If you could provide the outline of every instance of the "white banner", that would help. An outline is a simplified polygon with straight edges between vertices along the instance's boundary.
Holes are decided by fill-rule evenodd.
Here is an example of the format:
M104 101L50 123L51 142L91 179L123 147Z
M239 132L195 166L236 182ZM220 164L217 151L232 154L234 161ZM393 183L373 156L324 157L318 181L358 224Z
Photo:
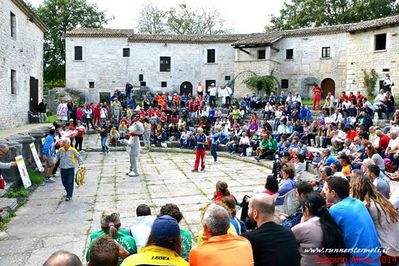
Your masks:
M36 149L34 143L31 143L30 146L31 151L35 161L37 167L40 172L43 172L44 170L43 166L39 157Z
M25 188L27 188L31 186L31 181L22 156L20 155L16 157L15 158L17 165L22 181Z

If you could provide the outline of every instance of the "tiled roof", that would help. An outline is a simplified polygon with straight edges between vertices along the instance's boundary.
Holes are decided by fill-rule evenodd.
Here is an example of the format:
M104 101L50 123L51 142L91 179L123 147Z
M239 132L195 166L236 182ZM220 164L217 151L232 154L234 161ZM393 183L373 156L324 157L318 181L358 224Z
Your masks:
M234 47L245 46L254 46L269 45L285 37L306 36L322 35L348 32L352 33L358 31L360 31L399 24L399 15L389 17L355 23L330 26L326 26L310 28L304 28L292 30L270 32L266 33L240 34L218 35L183 35L161 34L157 35L143 34L134 34L134 30L128 29L89 28L79 28L71 31L66 34L66 37L109 38L128 38L128 42L159 42L204 43L225 42L232 43Z
M113 38L126 38L134 34L134 30L130 29L118 29L98 28L78 28L66 33L66 37L83 37L100 38L104 37Z
M255 37L249 38L243 38L232 44L234 46L257 46L270 44L274 42L272 40L279 36L280 39L286 37L305 36L309 36L329 34L348 32L352 33L357 31L361 31L371 29L393 25L399 24L399 15L395 16L388 17L372 20L349 24L345 24L330 26L326 26L310 28L304 28L291 30L271 32L261 34Z
M46 26L36 14L30 8L23 0L11 0L28 18L32 23L36 23L35 24L38 28L44 32L48 31Z

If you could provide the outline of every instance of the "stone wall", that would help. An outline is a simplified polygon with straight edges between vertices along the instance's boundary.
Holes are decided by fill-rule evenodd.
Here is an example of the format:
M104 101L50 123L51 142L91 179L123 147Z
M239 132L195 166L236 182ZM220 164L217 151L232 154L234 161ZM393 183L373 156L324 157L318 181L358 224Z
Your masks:
M99 92L113 92L115 88L124 88L127 81L135 85L140 85L139 75L142 74L147 87L154 91L179 92L181 83L188 81L192 84L194 90L198 81L215 80L218 87L226 84L225 76L234 77L234 50L229 43L192 44L188 43L140 43L128 42L126 38L66 38L66 88L81 90L88 89L88 101L98 102L99 98ZM171 72L160 72L160 56L171 56ZM74 61L74 46L83 46L83 61ZM206 64L207 59L207 49L216 49L216 63ZM130 57L122 57L123 48L130 48ZM89 88L89 82L95 82L95 88ZM161 82L167 82L167 88L161 88Z
M13 4L11 0L2 0L0 3L0 92L2 103L0 106L0 130L26 124L29 119L27 113L29 109L30 97L30 76L39 80L39 93L38 102L43 98L43 32L33 23L28 18L20 9ZM11 37L10 12L16 15L16 38ZM16 71L16 94L11 94L11 69Z
M371 69L375 69L379 76L379 80L383 80L385 77L385 73L389 73L392 79L397 83L399 82L399 60L398 56L399 46L399 26L394 27L384 28L376 30L361 32L356 32L348 35L347 56L347 87L353 90L365 90L363 83L363 76L362 69L366 69L369 73ZM386 33L386 50L378 51L375 50L375 35L385 33ZM399 95L399 89L398 84L392 88L395 96ZM375 90L378 90L379 86L379 81L377 81ZM389 69L389 72L384 72L383 69Z

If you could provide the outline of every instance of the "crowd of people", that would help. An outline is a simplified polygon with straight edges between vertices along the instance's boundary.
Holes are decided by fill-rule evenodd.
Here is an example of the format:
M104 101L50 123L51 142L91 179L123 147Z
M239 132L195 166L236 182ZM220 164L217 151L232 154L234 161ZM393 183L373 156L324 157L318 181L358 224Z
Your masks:
M273 161L272 175L267 176L264 191L247 196L240 202L231 194L226 183L222 181L217 183L213 202L205 207L201 220L202 226L195 246L190 233L179 226L182 214L176 204L166 204L155 218L147 205L140 205L137 209L138 223L129 229L122 228L119 213L113 209L105 211L101 219L101 230L91 233L86 259L92 265L232 265L397 265L399 261L399 214L399 195L391 194L390 183L399 180L399 111L394 109L394 100L390 92L381 91L372 103L359 92L344 92L337 98L328 93L326 99L320 104L320 86L314 85L315 99L312 108L302 104L300 93L289 93L281 97L275 94L259 97L255 94L239 100L230 96L216 97L211 86L208 93L203 89L196 96L171 94L147 94L140 98L117 91L111 98L111 103L85 104L76 106L62 102L58 108L57 115L72 139L76 138L79 127L98 131L102 139L102 150L105 154L109 152L107 137L110 145L118 145L134 137L137 142L141 138L147 148L175 141L181 148L196 149L196 159L192 172L205 171L206 148L210 150L213 160L217 163L219 147L223 145L230 153L242 156L253 156L257 161L268 159ZM303 173L312 165L316 172L312 178L304 178ZM375 125L375 118L383 119L385 114L388 123L382 127ZM131 159L131 176L139 175L134 168L135 161ZM143 124L139 131L130 128L137 124ZM314 109L321 109L321 114L314 113ZM241 211L239 219L237 210Z

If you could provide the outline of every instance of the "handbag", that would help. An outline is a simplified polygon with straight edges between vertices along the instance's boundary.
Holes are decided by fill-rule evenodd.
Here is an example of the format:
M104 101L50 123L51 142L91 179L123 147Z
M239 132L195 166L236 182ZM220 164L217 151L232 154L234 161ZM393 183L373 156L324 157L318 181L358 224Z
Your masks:
M2 175L0 175L0 189L5 189L6 187L6 182Z

